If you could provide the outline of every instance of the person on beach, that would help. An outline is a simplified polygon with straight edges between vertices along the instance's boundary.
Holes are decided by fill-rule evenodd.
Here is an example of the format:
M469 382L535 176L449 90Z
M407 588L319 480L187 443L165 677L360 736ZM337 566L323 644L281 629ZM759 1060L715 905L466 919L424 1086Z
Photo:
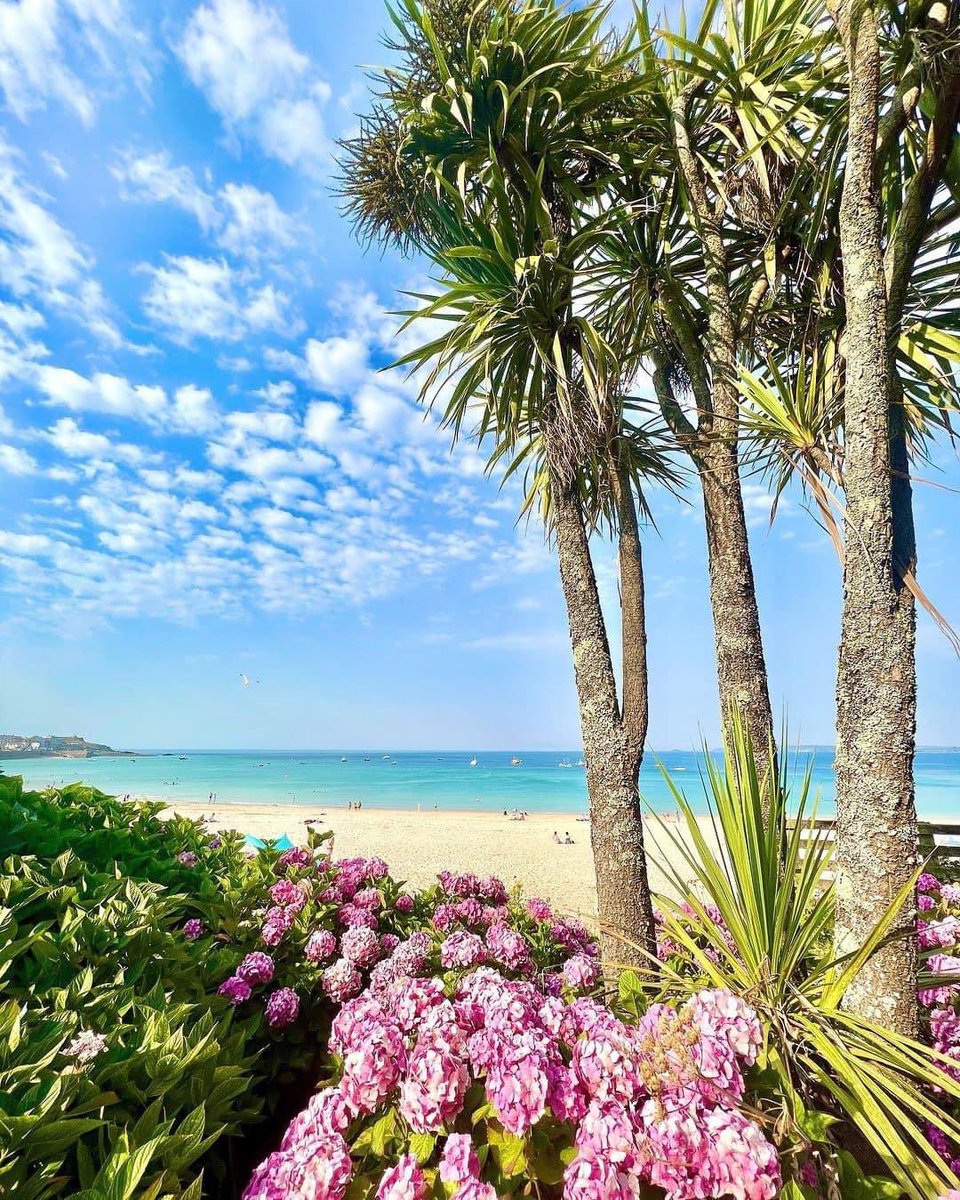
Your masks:
M562 841L557 831L553 831L553 839L554 843L558 844L562 844Z

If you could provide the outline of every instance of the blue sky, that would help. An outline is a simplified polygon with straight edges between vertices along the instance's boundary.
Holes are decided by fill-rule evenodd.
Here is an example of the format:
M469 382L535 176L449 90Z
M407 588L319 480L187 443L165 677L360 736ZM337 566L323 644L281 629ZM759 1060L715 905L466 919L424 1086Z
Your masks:
M563 611L554 565L537 527L517 528L518 496L483 476L481 457L468 446L450 453L445 435L416 408L410 382L378 370L396 354L396 290L423 282L424 265L361 252L330 193L332 151L365 103L362 65L379 62L382 0L342 4L273 0L176 0L148 5L122 0L0 0L0 672L0 731L76 733L122 745L247 747L575 747L579 731ZM794 496L768 530L769 498L760 480L745 481L773 694L804 741L830 741L840 573L828 540ZM651 678L651 745L684 748L716 732L713 656L699 504L653 495L658 530L646 537ZM951 547L959 500L949 489L921 487L918 497L922 581L950 618L960 623L958 567ZM925 616L920 628L921 742L957 742L958 661ZM954 452L943 449L924 474L949 488L960 486ZM614 558L600 543L596 561L606 598L615 598ZM241 670L260 682L240 687Z

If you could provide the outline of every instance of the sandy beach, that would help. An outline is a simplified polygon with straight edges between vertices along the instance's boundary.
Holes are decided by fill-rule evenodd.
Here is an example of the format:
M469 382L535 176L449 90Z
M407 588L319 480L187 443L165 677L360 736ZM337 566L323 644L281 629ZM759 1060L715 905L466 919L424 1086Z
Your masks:
M379 855L389 863L394 874L416 886L430 885L442 868L497 875L510 885L520 883L526 895L541 896L559 909L591 918L596 913L596 886L590 842L589 824L565 814L532 814L522 821L500 815L479 813L369 809L357 810L319 808L308 814L316 828L333 830L336 856ZM175 812L194 818L216 813L209 828L232 828L261 838L288 835L292 841L302 837L306 812L302 806L237 804L215 808L209 804L176 804ZM653 890L670 890L657 862L666 856L676 869L682 869L682 858L657 820L647 820L646 833ZM562 839L569 833L574 844L556 844L552 837L555 830Z

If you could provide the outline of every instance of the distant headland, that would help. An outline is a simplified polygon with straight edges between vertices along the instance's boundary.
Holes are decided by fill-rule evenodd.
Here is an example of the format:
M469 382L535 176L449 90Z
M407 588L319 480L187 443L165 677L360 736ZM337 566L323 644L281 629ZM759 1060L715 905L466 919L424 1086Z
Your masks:
M11 758L54 757L80 759L99 757L119 757L134 756L137 752L124 750L117 750L105 744L89 742L79 736L34 735L30 736L0 733L0 757Z

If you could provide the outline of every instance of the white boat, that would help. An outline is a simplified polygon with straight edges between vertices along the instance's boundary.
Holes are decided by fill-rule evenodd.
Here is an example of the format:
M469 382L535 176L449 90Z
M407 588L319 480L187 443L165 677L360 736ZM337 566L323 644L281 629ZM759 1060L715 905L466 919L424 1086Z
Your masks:
M478 761L475 756L471 758L469 766L474 767L478 766Z
M523 766L523 761L521 757L515 756L511 758L511 766Z
M558 767L563 768L572 768L572 763L568 760L562 760L558 763Z
M391 757L389 754L386 754L382 756L382 761L389 761Z
M342 756L340 762L344 763L348 762L348 758L346 756Z

